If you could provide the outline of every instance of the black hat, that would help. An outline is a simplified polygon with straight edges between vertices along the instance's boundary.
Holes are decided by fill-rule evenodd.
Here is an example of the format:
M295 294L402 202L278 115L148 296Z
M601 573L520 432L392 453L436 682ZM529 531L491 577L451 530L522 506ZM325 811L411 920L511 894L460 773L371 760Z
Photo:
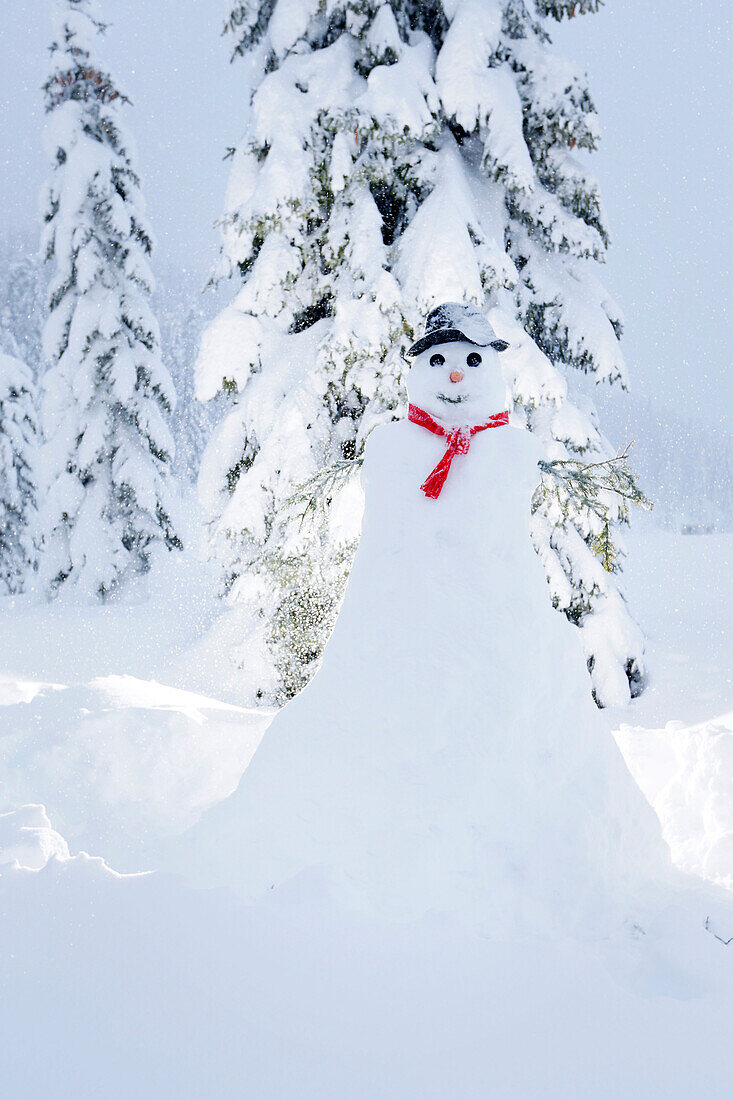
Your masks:
M406 354L412 357L417 356L432 346L445 343L463 341L482 347L490 346L498 352L506 350L509 346L507 342L498 338L492 327L476 306L449 302L436 307L427 317L425 335L413 344Z

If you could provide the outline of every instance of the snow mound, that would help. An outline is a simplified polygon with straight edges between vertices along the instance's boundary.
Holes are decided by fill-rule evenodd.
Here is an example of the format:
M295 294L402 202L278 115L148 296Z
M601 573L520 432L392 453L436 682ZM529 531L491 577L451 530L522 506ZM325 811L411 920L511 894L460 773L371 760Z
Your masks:
M71 858L68 845L61 835L53 829L43 806L36 804L30 804L8 813L0 814L0 865L10 864L14 866L31 870L38 870L46 865L51 858L64 859Z
M61 685L5 675L0 682L0 790L4 809L42 800L67 835L92 850L102 850L118 864L133 864L160 836L178 832L193 824L203 811L232 792L255 750L271 715L265 712L253 712L198 694L127 675L99 677L84 685Z
M67 842L52 826L44 806L39 804L27 804L14 811L0 814L0 876L21 872L38 872L58 864L89 867L95 873L108 874L117 877L131 877L120 876L109 868L103 859L82 852L75 856L71 855Z
M20 703L26 704L30 703L38 696L47 691L64 689L63 685L38 681L25 680L3 673L0 677L0 707L11 707Z
M716 717L691 726L672 720L662 729L652 729L624 724L616 731L615 736L632 774L659 817L664 837L670 848L673 861L683 870L700 875L729 889L733 889L733 710Z

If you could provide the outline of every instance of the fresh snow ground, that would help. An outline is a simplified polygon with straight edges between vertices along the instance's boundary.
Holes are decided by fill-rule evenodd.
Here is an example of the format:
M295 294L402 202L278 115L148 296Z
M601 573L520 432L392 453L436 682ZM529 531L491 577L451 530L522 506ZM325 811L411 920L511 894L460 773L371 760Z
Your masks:
M1 857L24 865L0 865L0 1051L5 1092L24 1097L325 1097L511 1097L729 1096L733 1063L728 1036L733 981L731 949L705 934L681 967L674 963L674 946L703 913L669 912L642 936L604 945L562 939L496 943L461 931L444 918L394 925L329 909L316 883L295 882L248 908L224 891L191 891L166 874L120 877L99 859L65 855L84 846L119 870L149 870L145 855L161 837L180 830L232 787L267 722L238 714L231 690L194 656L217 610L207 602L201 567L193 552L170 556L165 572L153 575L150 600L86 609L8 600L0 603L2 814L28 802L48 805L0 818ZM631 604L648 633L652 679L646 694L627 709L600 715L607 732L627 724L618 741L645 794L670 783L669 748L656 732L677 721L686 729L712 721L730 706L730 671L724 665L733 535L679 536L640 522L631 534L628 586ZM692 855L679 844L672 851L690 869L699 870L705 847L698 831ZM696 818L705 827L711 790L690 784ZM695 732L706 752L725 735ZM726 783L723 754L709 782ZM712 911L710 932L732 933Z
M120 1098L336 1098L410 1100L576 1097L610 1100L633 1096L721 1099L730 1095L730 957L713 936L700 936L695 971L708 970L705 986L674 966L665 948L678 937L674 922L647 932L656 942L645 973L638 975L638 943L629 938L610 975L598 946L569 940L500 942L469 936L439 918L406 925L388 925L335 911L295 883L255 907L241 907L223 892L188 891L162 876L116 878L101 862L77 857L36 872L11 871L0 877L2 1022L0 1048L4 1092L29 1099L97 1096Z
M149 846L161 837L190 826L204 810L233 791L273 715L267 711L247 711L236 704L236 690L225 660L218 660L204 639L220 613L209 568L198 559L195 534L196 506L190 495L181 514L187 519L185 553L161 553L147 582L123 601L101 605L56 601L49 604L24 597L0 600L0 808L41 802L72 846L103 854L120 870L147 868Z

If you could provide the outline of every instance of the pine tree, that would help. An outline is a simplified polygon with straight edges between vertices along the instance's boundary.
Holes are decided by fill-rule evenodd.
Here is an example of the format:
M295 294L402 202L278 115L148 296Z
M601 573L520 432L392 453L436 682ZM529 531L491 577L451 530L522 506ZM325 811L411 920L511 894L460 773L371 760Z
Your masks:
M42 260L38 255L37 245L33 249L22 240L14 240L0 260L3 270L0 276L0 330L12 336L15 342L17 354L38 378L42 361L41 347L46 291Z
M146 571L154 544L181 546L172 524L167 469L173 446L167 419L176 400L171 380L160 359L158 326L148 304L153 285L147 259L152 246L129 141L120 122L120 107L127 101L99 59L104 24L99 19L96 0L60 0L52 48L52 71L44 87L48 115L47 142L53 158L53 173L46 197L43 252L53 268L48 297L49 316L44 331L44 352L50 364L45 376L42 415L45 439L40 466L42 554L40 567L43 584L51 594L70 578L87 594L104 597L133 573Z
M203 456L200 484L212 550L221 564L224 592L258 617L259 631L249 634L239 660L257 673L259 694L276 699L311 675L320 645L290 644L274 625L294 595L307 606L314 572L334 595L324 619L335 616L360 518L350 478L340 478L319 523L305 523L292 502L303 498L302 485L357 458L374 424L403 413L403 354L426 313L442 300L475 301L513 347L503 357L516 407L546 444L548 461L600 462L613 457L591 404L571 401L565 376L577 369L624 386L620 314L594 272L609 242L596 182L575 152L594 149L599 138L595 111L584 77L550 47L550 21L597 9L597 0L573 4L538 0L241 0L232 6L224 29L234 42L233 57L246 57L251 98L250 124L232 155L219 277L233 276L241 288L204 335L198 362L198 397L227 394L232 406ZM616 571L624 554L617 528L627 517L627 501L610 494L603 520L576 495L537 497L531 533L549 579L552 601L580 630L598 704L621 703L643 686L643 643L615 581L594 551L607 524Z
M32 372L19 357L17 345L11 334L0 331L0 593L17 594L23 590L36 561L34 537L36 498L34 467L36 444L36 420Z
M195 483L204 449L215 425L221 401L204 404L195 399L193 367L204 322L198 310L191 306L190 297L177 288L156 299L156 311L161 331L164 362L168 369L177 395L177 402L170 424L175 446L175 456L171 464L171 470L176 481L188 484Z

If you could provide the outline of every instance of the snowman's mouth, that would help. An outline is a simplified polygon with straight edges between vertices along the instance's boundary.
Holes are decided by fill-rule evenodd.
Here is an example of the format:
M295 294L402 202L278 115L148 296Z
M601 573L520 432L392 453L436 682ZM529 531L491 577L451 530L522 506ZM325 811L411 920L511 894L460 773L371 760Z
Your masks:
M468 395L459 395L454 397L450 397L443 394L437 394L438 399L444 402L452 404L458 404L468 400Z

